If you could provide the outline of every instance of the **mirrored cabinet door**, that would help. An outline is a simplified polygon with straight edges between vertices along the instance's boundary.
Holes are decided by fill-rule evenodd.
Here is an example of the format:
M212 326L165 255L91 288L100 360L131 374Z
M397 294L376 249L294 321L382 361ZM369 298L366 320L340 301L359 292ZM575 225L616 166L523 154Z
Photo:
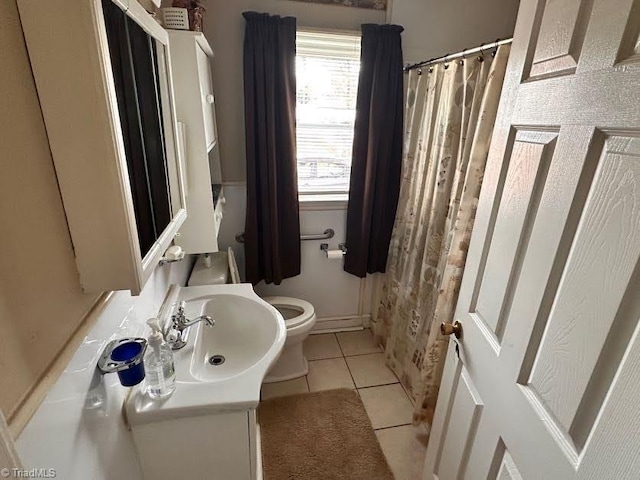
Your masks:
M172 243L186 217L186 208L183 160L177 149L177 125L170 66L171 58L168 33L135 1L123 0L18 0L23 28L74 248L81 285L84 291L131 290L134 295L140 292L164 252Z
M167 160L158 69L157 50L165 48L149 35L110 0L102 0L104 17L124 145L141 252L146 255L168 225L172 216L167 167Z

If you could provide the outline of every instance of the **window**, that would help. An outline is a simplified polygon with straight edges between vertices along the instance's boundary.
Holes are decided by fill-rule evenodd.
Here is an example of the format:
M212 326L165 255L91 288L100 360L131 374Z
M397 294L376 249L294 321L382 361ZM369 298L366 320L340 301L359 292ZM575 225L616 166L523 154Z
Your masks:
M348 192L351 163L356 101L360 63L360 34L298 31L297 36L296 70L297 84L297 125L296 129L297 149L298 185L300 193L331 194Z

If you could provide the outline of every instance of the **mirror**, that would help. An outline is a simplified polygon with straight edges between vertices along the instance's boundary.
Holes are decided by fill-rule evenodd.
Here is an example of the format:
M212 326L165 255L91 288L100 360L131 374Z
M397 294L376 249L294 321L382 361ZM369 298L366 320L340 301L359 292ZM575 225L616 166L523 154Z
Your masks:
M175 174L175 163L167 160L173 157L173 143L172 112L163 106L170 105L170 91L168 78L166 46L150 35L111 0L103 0L102 4L121 124L141 255L145 256L169 224L179 205L171 205L176 199L170 187L170 176Z

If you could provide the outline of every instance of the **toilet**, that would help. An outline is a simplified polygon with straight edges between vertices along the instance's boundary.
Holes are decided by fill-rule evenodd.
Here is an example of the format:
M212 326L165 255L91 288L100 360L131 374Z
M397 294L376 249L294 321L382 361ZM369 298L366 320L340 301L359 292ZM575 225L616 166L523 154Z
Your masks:
M287 331L286 343L278 360L271 368L262 383L271 383L285 381L304 376L308 373L308 363L303 351L303 342L310 333L316 322L316 317L313 305L306 301L296 298L276 296L263 298L280 312L284 319ZM186 286L198 286L231 283L240 283L240 277L233 252L230 247L227 252L218 252L210 254L202 254L198 258Z

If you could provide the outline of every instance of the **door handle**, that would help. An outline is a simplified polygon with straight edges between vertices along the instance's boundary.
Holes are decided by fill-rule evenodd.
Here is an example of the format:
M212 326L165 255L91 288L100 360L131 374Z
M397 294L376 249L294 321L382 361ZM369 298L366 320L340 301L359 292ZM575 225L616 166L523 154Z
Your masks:
M449 335L454 334L457 339L461 339L463 331L462 325L459 321L455 321L453 324L444 322L441 324L440 329L442 335Z

